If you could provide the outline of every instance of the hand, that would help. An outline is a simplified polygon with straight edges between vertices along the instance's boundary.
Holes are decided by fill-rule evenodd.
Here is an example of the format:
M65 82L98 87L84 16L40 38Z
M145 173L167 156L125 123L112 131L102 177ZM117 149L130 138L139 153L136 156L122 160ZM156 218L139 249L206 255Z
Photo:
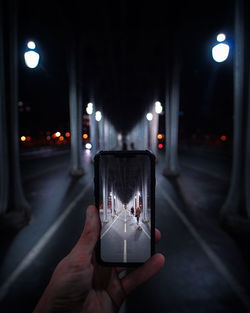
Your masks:
M72 250L57 266L48 285L35 310L34 313L52 313L60 312L71 313L90 312L97 313L101 312L108 313L118 312L121 305L127 295L139 285L143 283L159 271L164 264L165 260L164 256L160 254L155 254L144 264L120 279L119 274L125 269L103 267L96 263L94 256L94 249L100 233L100 222L97 210L94 206L87 207L85 227L82 234L78 242ZM161 235L159 231L155 229L155 235L156 241L160 240Z

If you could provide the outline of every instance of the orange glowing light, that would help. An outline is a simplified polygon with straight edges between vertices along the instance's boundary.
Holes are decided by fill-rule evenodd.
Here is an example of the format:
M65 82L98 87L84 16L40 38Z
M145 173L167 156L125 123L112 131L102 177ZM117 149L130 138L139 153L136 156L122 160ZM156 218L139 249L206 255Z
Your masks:
M21 140L22 142L26 141L26 137L25 136L21 136Z
M158 148L161 149L163 148L163 144L159 143L161 144L158 144Z
M70 132L66 132L65 135L65 137L70 137Z
M157 137L158 139L162 139L163 137L163 135L162 134L158 134Z
M88 134L84 133L86 134L83 134L82 138L83 136L83 139L87 139L88 138Z
M226 141L227 139L228 138L224 135L223 134L220 138L221 141Z
M60 136L59 139L61 141L65 140L64 139L64 136Z
M30 141L31 139L30 135L29 137L28 135L26 138L27 141Z

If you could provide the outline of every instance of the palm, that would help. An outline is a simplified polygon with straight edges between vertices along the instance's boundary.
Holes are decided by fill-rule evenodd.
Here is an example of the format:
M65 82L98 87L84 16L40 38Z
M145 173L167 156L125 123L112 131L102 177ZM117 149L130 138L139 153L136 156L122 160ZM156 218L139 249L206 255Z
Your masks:
M117 312L125 297L128 294L139 285L146 281L152 276L157 273L164 263L164 258L161 254L156 254L149 259L145 264L121 278L119 278L119 273L123 270L119 268L104 267L96 263L93 257L94 248L99 236L100 230L100 222L96 208L89 206L84 230L78 242L68 256L67 256L59 263L54 272L50 282L36 308L34 313L54 313L58 312L62 313L66 313L76 312L74 313L91 312L95 313L104 312L113 313ZM160 238L160 232L156 229L155 237L158 242Z

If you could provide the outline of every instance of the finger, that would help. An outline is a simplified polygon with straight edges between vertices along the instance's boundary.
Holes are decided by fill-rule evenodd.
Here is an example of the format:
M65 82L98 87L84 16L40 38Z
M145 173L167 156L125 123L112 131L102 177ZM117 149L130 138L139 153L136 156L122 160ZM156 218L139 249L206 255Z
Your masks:
M125 276L121 281L124 290L126 294L128 294L138 286L144 283L145 282L159 271L163 266L165 262L165 257L161 254L157 254L153 255L147 262L140 267L138 268L134 271Z
M86 211L86 217L84 229L79 240L77 244L81 246L81 250L91 255L95 247L97 241L99 237L100 229L100 221L99 217L98 212L95 206L89 206Z
M155 243L158 243L160 241L161 237L161 233L156 227L155 230Z

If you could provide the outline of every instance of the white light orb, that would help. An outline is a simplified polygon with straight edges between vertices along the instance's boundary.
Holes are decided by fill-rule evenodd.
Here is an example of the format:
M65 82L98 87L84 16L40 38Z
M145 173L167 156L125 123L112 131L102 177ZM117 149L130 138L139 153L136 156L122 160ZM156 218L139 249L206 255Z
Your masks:
M212 48L212 56L215 61L219 63L225 61L227 58L229 54L229 45L228 45L224 43L219 43L221 44L218 44Z
M93 112L93 104L92 103L88 103L86 110L86 111L90 116Z
M61 133L60 132L56 132L55 135L56 137L60 137L61 135Z
M148 121L152 121L153 117L153 114L151 113L147 113L146 117Z
M162 102L156 101L155 104L155 111L158 115L159 114L161 113L163 109L161 103Z
M99 121L97 122L101 121L102 117L102 115L100 111L96 111L95 116L96 121Z
M32 68L36 68L39 62L40 56L37 52L33 51L29 51L24 53L25 65L26 63L27 67Z
M226 39L226 35L222 33L221 33L217 35L217 40L218 42L222 42Z
M87 143L85 146L86 149L90 150L92 148L92 144L91 143Z
M34 41L29 41L27 44L27 46L28 48L33 50L34 49L36 48L36 43L35 45Z

